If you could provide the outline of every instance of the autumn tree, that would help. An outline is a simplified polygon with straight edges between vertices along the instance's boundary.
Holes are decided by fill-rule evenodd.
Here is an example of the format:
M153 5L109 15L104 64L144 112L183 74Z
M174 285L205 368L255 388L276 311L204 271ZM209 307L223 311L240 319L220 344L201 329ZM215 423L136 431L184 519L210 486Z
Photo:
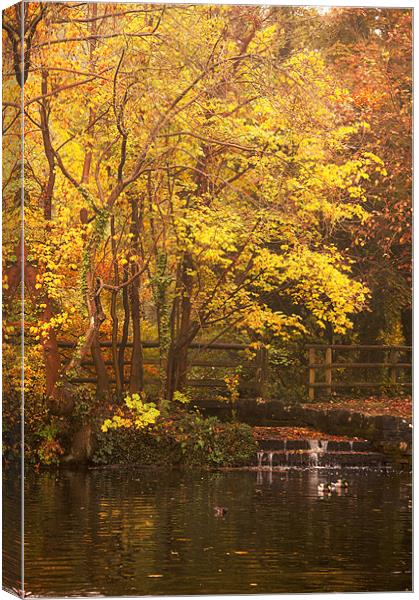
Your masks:
M355 229L353 239L345 238L346 245L356 264L356 271L362 273L372 293L371 312L359 316L360 339L367 342L402 343L411 340L410 309L411 305L412 157L412 12L408 9L333 9L323 23L324 36L322 44L335 71L344 81L350 92L352 115L368 122L370 128L352 143L376 154L384 161L386 176L366 182L369 210L371 217L366 224Z
M114 384L118 395L144 390L142 347L144 335L158 339L160 357L161 407L187 384L188 351L192 342L237 335L261 345L274 337L284 339L328 326L340 335L351 327L353 315L365 307L367 291L361 276L352 275L353 261L341 240L367 224L371 199L368 181L380 182L385 173L383 163L370 146L351 144L368 136L371 128L363 114L355 115L348 92L336 82L320 52L291 42L288 30L300 15L261 7L132 5L54 3L29 6L30 23L39 16L31 38L24 85L27 267L32 285L26 325L34 360L37 351L44 354L51 410L58 414L71 413L76 396L74 385L91 353L97 379L95 410L102 410ZM75 347L67 363L58 354L57 338L73 342ZM99 344L104 339L111 341L111 374ZM10 47L11 76L14 56Z

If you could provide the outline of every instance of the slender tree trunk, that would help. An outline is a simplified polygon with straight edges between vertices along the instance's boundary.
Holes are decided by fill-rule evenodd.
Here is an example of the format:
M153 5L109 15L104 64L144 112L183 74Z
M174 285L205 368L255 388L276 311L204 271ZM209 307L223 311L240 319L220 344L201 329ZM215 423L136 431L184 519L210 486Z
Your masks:
M153 278L149 271L149 277L152 283L153 294L157 320L159 348L159 394L158 403L160 411L165 413L168 407L167 398L169 397L167 388L168 384L169 360L169 354L171 339L173 339L173 318L169 319L169 312L167 300L167 290L169 286L171 278L167 276L167 260L165 226L162 221L163 249L159 249L157 243L157 239L153 214L153 190L151 172L147 180L147 191L149 215L150 231L155 254L155 273ZM173 189L170 185L170 178L168 174L169 196L169 200L170 210L173 211L172 199ZM177 298L175 298L172 310L172 317L177 305Z
M131 263L131 276L137 275L130 286L131 314L132 318L133 344L131 359L131 367L129 389L131 393L136 393L143 390L144 382L143 359L143 352L141 336L141 322L140 299L140 279L138 275L139 235L140 237L140 223L138 211L138 204L136 198L131 196L130 200L131 210L131 218L132 218L130 231L133 236L132 239L133 246L137 254L137 260Z
M174 345L171 343L168 354L166 373L166 379L164 388L164 392L166 401L171 402L173 398L175 381L175 354L176 354Z
M192 310L191 297L193 286L193 279L190 273L193 266L192 258L189 254L185 253L180 270L180 280L181 298L179 303L180 315L180 321L179 326L172 324L172 329L175 333L172 338L169 354L167 374L167 400L172 401L174 391L182 391L186 384L188 365L188 352L190 344L196 336L200 329L199 323L191 320L191 312ZM177 320L177 315L172 313L172 323Z
M122 296L124 315L122 330L121 340L118 353L118 367L121 384L123 390L125 387L125 353L129 332L130 316L129 297L127 284L122 288ZM126 284L129 274L128 267L124 267L122 283Z
M96 399L101 400L107 397L109 390L109 378L103 357L100 346L100 339L99 334L101 325L106 318L101 304L99 287L101 282L97 280L95 289L96 327L95 333L92 344L91 352L97 375Z
M109 391L109 379L99 340L99 333L100 327L105 317L100 302L100 298L96 297L95 303L99 305L96 309L96 314L98 319L97 326L92 342L91 351L97 377L96 398L99 400L105 397ZM81 184L89 184L92 159L92 142L88 141L84 159ZM98 13L98 8L96 4L91 4L88 8L88 13L93 20L89 24L89 31L91 36L95 36L97 32L97 21L95 19ZM89 40L89 69L93 74L95 71L95 64L94 53L97 40L94 38ZM93 134L93 127L96 115L94 110L90 107L89 112L88 130L91 137Z
M46 395L49 400L51 411L60 414L68 414L72 412L75 403L65 387L57 386L61 371L61 359L58 346L56 332L51 328L47 336L43 337L41 342L43 350L46 380ZM43 144L48 166L48 173L47 182L43 190L42 198L44 218L47 222L52 220L52 205L55 182L55 160L51 140L49 126L49 102L45 97L40 103L39 111ZM27 262L27 252L25 247L24 267L25 282L29 292L41 304L45 305L41 318L41 322L49 322L54 315L54 310L52 301L47 294L39 297L35 285L37 268ZM43 69L41 80L41 91L44 96L48 93L48 72Z
M43 348L46 371L46 396L57 399L59 398L59 393L56 386L59 376L61 367L61 363L59 354L56 334L54 330L50 330L49 334L43 342ZM45 322L49 321L52 317L52 312L49 306L44 310L41 319Z
M168 356L170 345L171 333L167 301L167 290L170 280L167 274L167 254L159 249L156 254L156 268L153 286L153 293L156 310L158 331L159 351L160 391L159 389L159 405L162 409L166 397L165 386L167 370L168 370Z
M121 398L122 392L122 388L121 375L118 362L118 328L119 322L117 312L117 303L118 291L113 289L111 299L112 336L111 344L112 342L112 355L113 367L115 378L115 384L117 396ZM115 220L112 214L111 221L111 243L114 272L114 285L119 287L119 274L116 243L115 236Z
M182 313L180 335L176 347L174 382L174 390L182 391L185 387L187 374L187 364L189 345L190 320L191 312L191 306L189 298L183 298L182 303Z
M96 398L99 400L107 396L109 392L109 379L99 340L100 328L106 317L103 311L100 299L100 281L94 281L94 276L91 269L86 278L87 285L88 289L87 294L87 302L89 321L89 327L85 336L85 344L81 346L81 351L72 359L72 366L69 367L70 370L78 369L84 357L90 349L92 356L97 377Z
M131 289L131 309L133 338L133 345L131 357L131 367L129 389L131 393L142 391L144 385L143 372L143 353L141 337L140 311L139 294L138 278L134 280Z
M91 269L86 279L88 288L87 297L88 314L90 323L88 330L85 337L86 342L78 356L74 359L72 369L78 369L84 357L90 349L92 356L96 373L97 380L96 393L96 399L100 400L106 397L109 392L109 379L99 340L100 328L106 317L101 304L100 295L100 280L94 280L94 276Z
M187 379L189 346L201 328L200 323L191 321L192 307L192 296L194 281L191 272L194 266L192 256L185 251L178 272L176 289L180 292L181 300L172 317L181 318L178 326L172 318L172 343L170 348L167 372L167 399L171 401L176 390L182 391L185 387ZM201 195L209 190L209 180L206 174L206 169L211 160L211 151L209 145L201 144L202 156L198 156L197 163L198 173L195 178L197 186L196 195Z
M88 6L88 13L93 20L89 24L89 33L92 37L89 41L89 69L91 73L95 73L95 61L94 54L98 40L94 37L97 33L97 23L96 19L98 10L97 4L93 3ZM88 183L89 179L93 153L92 148L92 142L88 140L84 161L81 182L83 184ZM93 133L92 129L96 116L95 112L90 106L89 111L89 116L88 125L89 133L92 137Z
M99 334L96 330L92 343L91 349L91 353L94 364L97 377L96 394L96 399L99 400L105 399L107 397L109 390L109 378L107 370L105 365L100 347Z
M117 314L117 291L112 291L111 302L112 333L111 343L112 345L112 358L113 368L115 379L115 387L117 396L121 398L123 388L121 380L121 375L119 367L118 358L118 330L119 322Z
M84 335L80 336L79 341L68 366L65 370L64 377L67 380L77 375L83 360L90 350L95 339L99 334L100 327L105 318L100 299L101 286L101 282L96 276L94 272L95 257L99 246L103 240L107 225L109 221L109 211L103 208L97 215L94 221L91 233L83 251L82 259L80 285L82 295L85 297L85 302L87 311L88 325L87 329ZM99 361L103 361L101 353L99 353Z

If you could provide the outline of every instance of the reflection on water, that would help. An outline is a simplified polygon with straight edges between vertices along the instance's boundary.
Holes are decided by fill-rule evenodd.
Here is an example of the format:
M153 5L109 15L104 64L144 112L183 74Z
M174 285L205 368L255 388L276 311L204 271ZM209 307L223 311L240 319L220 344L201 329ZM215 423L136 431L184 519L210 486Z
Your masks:
M4 471L8 475L3 477L2 498L2 578L2 584L5 589L17 591L22 589L22 535L21 500L22 496L21 473L20 469L12 470Z
M88 472L69 472L41 474L28 480L26 486L25 536L26 554L25 566L26 590L35 595L112 595L309 592L344 591L391 591L411 589L411 487L408 475L357 470L345 472L351 487L339 494L319 495L316 484L327 479L327 474L318 471L250 472L206 472L93 470ZM214 506L226 506L229 512L222 518L214 516Z

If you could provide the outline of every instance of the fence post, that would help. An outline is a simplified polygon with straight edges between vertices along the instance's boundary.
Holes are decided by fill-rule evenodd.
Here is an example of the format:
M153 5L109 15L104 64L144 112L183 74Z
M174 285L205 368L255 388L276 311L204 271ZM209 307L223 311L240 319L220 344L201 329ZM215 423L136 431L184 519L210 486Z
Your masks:
M332 390L332 348L327 346L326 350L325 363L326 368L325 369L325 381L327 385L326 389L326 393L331 396Z
M314 365L316 360L316 352L314 348L309 348L309 399L314 401L315 397L315 388L313 385L315 382L315 368L311 365Z

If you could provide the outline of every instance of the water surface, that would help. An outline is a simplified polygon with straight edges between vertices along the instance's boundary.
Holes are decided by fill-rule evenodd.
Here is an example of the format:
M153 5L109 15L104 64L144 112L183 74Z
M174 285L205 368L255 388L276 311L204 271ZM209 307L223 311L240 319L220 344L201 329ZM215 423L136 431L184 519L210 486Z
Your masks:
M25 537L26 552L25 591L41 596L251 593L390 591L411 589L411 488L409 475L363 470L348 470L345 475L351 485L346 493L321 496L316 485L332 476L320 470L270 472L128 471L118 470L48 473L28 478L26 486ZM214 516L214 506L225 506L229 511L224 519Z

